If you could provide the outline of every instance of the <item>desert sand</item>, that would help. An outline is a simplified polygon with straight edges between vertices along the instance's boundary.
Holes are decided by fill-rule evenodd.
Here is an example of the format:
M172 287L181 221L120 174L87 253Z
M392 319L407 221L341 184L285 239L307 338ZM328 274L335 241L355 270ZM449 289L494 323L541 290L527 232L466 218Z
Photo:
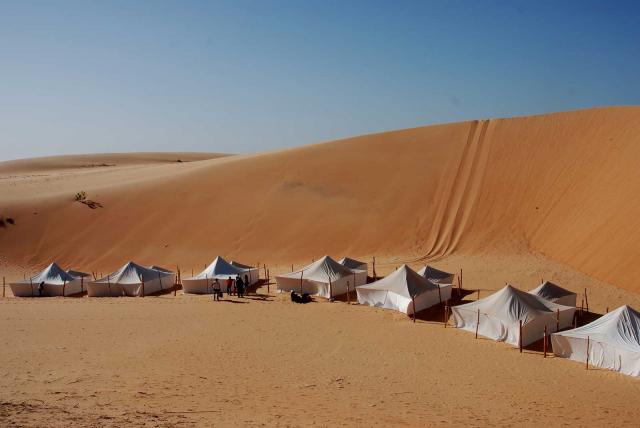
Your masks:
M0 229L0 272L8 281L32 274L54 259L67 268L108 273L130 259L141 263L181 267L184 276L220 255L248 264L267 263L272 276L326 254L376 260L379 275L405 262L416 268L428 262L446 270L464 270L464 287L485 296L509 282L522 289L534 288L543 277L581 294L587 289L591 311L601 313L625 303L639 308L637 273L640 204L637 166L640 159L640 107L587 110L528 117L464 122L389 132L280 151L247 155L173 153L64 156L0 163L0 214L15 221ZM636 379L555 358L544 358L535 346L525 352L443 326L441 311L428 312L415 324L404 315L367 307L322 301L298 307L275 293L271 284L241 303L235 298L216 304L207 296L169 295L143 298L90 299L86 298L0 299L0 341L3 345L0 384L0 423L34 425L218 424L223 425L510 425L637 424L640 412L635 403L640 387ZM74 200L80 191L103 206L94 210Z

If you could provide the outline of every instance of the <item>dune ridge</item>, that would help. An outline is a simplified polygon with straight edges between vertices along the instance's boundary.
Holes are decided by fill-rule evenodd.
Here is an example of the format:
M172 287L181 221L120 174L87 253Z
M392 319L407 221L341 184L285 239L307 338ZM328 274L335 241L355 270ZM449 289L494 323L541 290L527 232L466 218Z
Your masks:
M616 286L637 292L639 229L633 227L640 212L640 180L636 177L640 154L640 107L613 107L515 118L471 121L387 132L272 152L197 160L188 163L158 162L118 168L96 168L89 174L77 170L58 173L52 168L46 176L14 177L6 163L0 164L0 186L3 213L16 219L16 226L0 230L0 250L7 259L19 264L35 265L54 258L69 265L108 271L131 259L173 266L200 263L219 254L249 263L299 263L324 254L349 255L368 258L376 254L383 263L431 261L461 254L537 253ZM73 201L73 195L81 190L104 206L93 211Z

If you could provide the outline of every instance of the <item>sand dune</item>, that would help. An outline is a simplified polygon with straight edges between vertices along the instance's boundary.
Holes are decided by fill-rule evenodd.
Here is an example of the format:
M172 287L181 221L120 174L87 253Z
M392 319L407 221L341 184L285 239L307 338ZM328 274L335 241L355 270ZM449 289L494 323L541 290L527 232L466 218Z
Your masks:
M42 264L54 256L64 263L104 272L131 258L168 265L200 266L218 253L250 262L300 263L323 254L349 254L362 257L378 256L381 261L435 260L452 254L524 251L539 253L607 282L635 291L640 289L635 279L640 268L635 262L640 231L631 226L640 213L638 169L640 129L640 107L597 109L519 118L465 122L382 133L282 151L181 163L154 163L119 169L99 168L90 175L79 171L26 179L7 177L7 165L0 165L0 191L3 195L3 213L16 219L17 226L0 231L0 246L5 256L20 264ZM82 190L105 207L93 211L73 201L74 194Z
M587 289L591 310L600 313L625 303L640 307L640 285L636 282L639 230L633 226L639 214L640 107L597 109L519 118L476 121L408 129L253 155L183 154L89 155L0 162L0 215L15 221L0 228L0 272L11 281L55 259L65 267L107 273L131 259L143 264L180 265L185 274L199 270L217 254L246 263L268 263L272 276L325 254L377 259L378 273L385 274L404 261L416 268L428 261L452 272L464 268L464 287L485 296L509 282L525 290L535 287L543 277L581 294ZM570 424L635 426L640 415L635 401L640 387L636 379L601 370L586 371L580 364L543 356L533 347L521 355L511 347L441 326L442 312L434 311L414 325L406 316L372 308L322 301L301 307L274 293L273 285L243 302L214 303L207 296L171 295L143 298L0 299L0 342L5 346L0 364L0 422L9 425L69 425L116 426L144 424L377 426L402 425L551 425ZM92 209L73 198L80 190L103 207Z

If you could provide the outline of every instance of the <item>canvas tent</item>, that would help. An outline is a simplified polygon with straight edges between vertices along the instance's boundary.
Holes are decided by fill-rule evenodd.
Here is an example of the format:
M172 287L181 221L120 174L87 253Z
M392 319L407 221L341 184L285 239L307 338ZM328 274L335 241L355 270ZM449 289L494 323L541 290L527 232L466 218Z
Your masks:
M415 298L415 311L418 312L443 302L451 297L451 284L444 285L434 284L405 265L402 266L386 277L370 284L360 286L356 288L359 304L391 309L411 315L414 311L413 304L413 298Z
M253 285L259 281L259 268L243 264L235 261L231 261L231 265L244 271L243 278L244 280L244 274L248 275L249 279L249 285Z
M154 269L147 268L130 261L123 266L118 270L104 277L91 282L87 286L88 296L93 297L137 296L151 295L172 288L175 282L175 274Z
M346 257L345 257L337 262L350 269L356 276L356 284L366 284L367 280L368 271L368 267L367 263Z
M539 286L529 291L529 293L543 298L549 301L562 305L576 307L577 294L561 287L548 281L545 281Z
M329 298L347 293L347 282L349 285L349 290L354 290L355 286L362 285L367 281L362 282L354 272L328 256L324 256L318 260L302 269L282 275L276 276L277 289L286 292L292 291L312 294L325 298Z
M38 274L25 280L12 283L10 285L13 295L17 297L26 297L39 296L38 287L40 283L44 282L42 296L65 296L81 294L83 291L83 279L72 276L61 268L57 263L53 262Z
M595 366L620 372L624 374L640 378L640 313L632 308L625 305L582 327L553 334L551 340L554 354L559 357L566 358L585 363L587 356L587 340L588 346L589 364Z
M84 278L84 280L85 282L89 280L90 277L91 279L91 275L88 273L72 270L68 270L65 272L70 275L77 278Z
M559 317L559 328L562 329L571 326L576 308L556 304L508 285L495 293L485 298L466 304L452 307L452 314L455 326L468 331L475 332L477 327L478 334L499 341L503 341L515 346L519 345L519 321L522 321L522 345L525 346L543 338L545 324L549 333L557 331L557 317Z
M453 284L454 280L455 274L454 274L439 270L428 265L417 271L420 275L434 283L441 284Z
M230 277L234 280L239 275L244 277L245 269L234 266L218 255L211 264L206 267L203 271L192 277L183 279L182 282L184 292L191 294L213 294L213 281L217 278L223 290L226 286L226 280Z

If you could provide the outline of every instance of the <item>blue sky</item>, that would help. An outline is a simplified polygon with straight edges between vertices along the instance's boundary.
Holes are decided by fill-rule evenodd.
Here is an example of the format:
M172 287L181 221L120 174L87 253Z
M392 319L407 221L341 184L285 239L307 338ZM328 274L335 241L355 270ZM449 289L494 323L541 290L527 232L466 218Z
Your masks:
M634 1L301 1L43 1L0 2L0 159L71 153L130 151L215 151L240 153L276 149L372 132L476 118L513 116L596 106L640 104L640 2Z

